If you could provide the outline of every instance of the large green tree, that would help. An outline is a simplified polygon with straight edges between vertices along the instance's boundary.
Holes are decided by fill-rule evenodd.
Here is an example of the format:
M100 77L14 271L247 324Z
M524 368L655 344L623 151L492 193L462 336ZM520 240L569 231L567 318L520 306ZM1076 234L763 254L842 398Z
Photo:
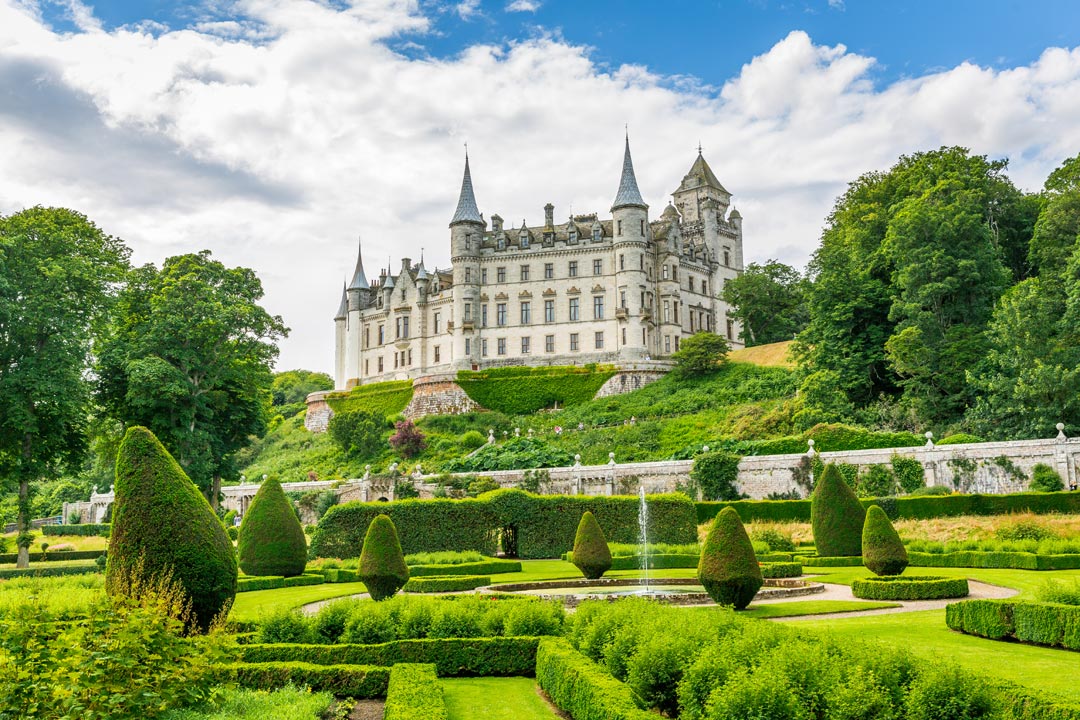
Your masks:
M111 416L126 425L143 425L151 429L215 506L222 479L237 476L233 455L266 429L272 365L278 354L276 341L288 333L280 317L270 315L259 303L263 295L262 284L251 269L226 267L206 251L167 259L160 270L149 264L133 271L121 296L116 319L101 352L98 370L101 403Z
M86 377L94 340L112 304L117 284L127 267L129 251L121 241L105 234L83 215L66 209L36 207L0 219L0 482L16 485L19 499L18 526L18 567L28 566L30 492L32 484L68 469L75 469L84 457L91 393Z
M274 374L271 391L272 395L273 405L279 406L303 402L311 392L332 390L334 384L332 378L325 373L309 371L300 369L279 372Z
M771 259L762 264L750 263L741 275L725 282L722 297L733 309L727 314L741 324L740 338L747 347L790 340L807 325L808 315L805 303L806 280L797 270L776 260Z

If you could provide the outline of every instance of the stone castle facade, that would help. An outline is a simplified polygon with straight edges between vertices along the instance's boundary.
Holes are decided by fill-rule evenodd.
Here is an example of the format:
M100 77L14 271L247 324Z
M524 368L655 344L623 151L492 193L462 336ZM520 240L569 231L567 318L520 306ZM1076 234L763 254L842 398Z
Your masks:
M510 365L577 365L593 362L612 363L625 367L667 360L684 338L702 330L720 333L738 347L739 328L727 315L727 305L719 298L725 282L737 276L743 269L742 217L700 152L660 217L652 220L638 188L627 139L621 177L609 219L594 214L576 215L556 224L553 205L546 204L544 225L508 227L498 214L486 222L476 203L468 158L456 210L450 222L451 269L431 271L405 257L397 273L384 269L376 280L368 281L360 256L335 318L335 389L344 390L362 384Z

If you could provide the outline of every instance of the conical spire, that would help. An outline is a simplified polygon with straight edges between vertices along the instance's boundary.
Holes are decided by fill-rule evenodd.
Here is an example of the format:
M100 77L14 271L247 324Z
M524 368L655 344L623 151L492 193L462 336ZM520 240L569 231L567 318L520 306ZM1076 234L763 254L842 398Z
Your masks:
M611 211L628 206L633 206L647 209L647 205L642 198L637 183L632 163L628 137L626 138L622 173L617 194Z
M363 268L362 257L362 249L358 241L358 257L353 276L351 281L348 286L348 289L369 289L370 286L367 279Z
M344 282L343 281L342 297L337 312L335 316L335 320L341 320L346 319L348 311L348 305L347 290Z
M450 224L452 226L460 222L467 222L483 224L483 220L478 209L474 194L468 156L466 152L464 174L459 199L456 210Z

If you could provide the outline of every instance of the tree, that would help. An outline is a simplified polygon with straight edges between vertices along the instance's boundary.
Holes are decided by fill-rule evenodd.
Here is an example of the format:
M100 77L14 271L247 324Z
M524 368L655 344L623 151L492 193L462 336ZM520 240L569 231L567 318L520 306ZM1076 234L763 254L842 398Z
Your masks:
M245 514L239 531L237 547L240 568L245 574L255 576L279 576L290 577L302 574L306 566L307 554L306 536L291 503L276 478L271 477L263 482Z
M389 439L390 446L404 458L411 458L418 454L426 448L426 439L424 433L419 430L411 420L397 421L394 426L396 431Z
M673 371L681 377L695 377L714 371L726 360L726 356L729 351L729 345L725 339L717 334L705 331L700 331L682 341L679 350L672 354L672 358L676 364Z
M762 573L749 537L736 510L728 506L716 516L701 549L697 577L716 604L731 605L736 609L743 609L748 606L763 584Z
M602 529L591 511L586 511L582 516L576 531L572 557L573 563L583 574L587 579L594 580L603 576L612 566L612 556ZM642 548L643 554L646 548Z
M329 423L328 432L335 443L348 455L363 458L374 456L386 447L383 442L384 431L387 426L386 418L380 414L359 410L334 414Z
M862 547L863 564L875 574L881 576L900 575L909 564L907 552L898 534L882 508L873 504L867 511L862 532Z
M100 401L110 415L126 425L141 424L151 428L216 507L221 479L237 477L233 455L266 429L272 363L279 353L275 342L289 332L279 316L271 316L258 303L263 293L261 283L249 268L227 268L205 251L167 259L160 270L149 264L132 272L121 298L119 312L101 352L98 365Z
M741 324L740 337L747 347L790 340L807 325L808 317L805 298L807 282L796 269L770 258L765 264L750 263L739 276L724 283L722 299L732 307L728 315Z
M116 284L127 267L129 251L120 240L106 235L83 215L66 209L35 207L0 219L0 481L14 483L18 496L18 567L26 568L29 561L29 527L32 484L78 467L84 456L91 395L86 376L94 341L112 306Z
M302 370L292 370L275 373L271 387L272 400L273 406L279 406L303 402L310 393L315 392L332 390L334 385L332 378L325 373Z
M826 466L817 482L812 496L811 513L812 531L818 556L824 557L839 556L857 556L861 554L862 534L865 512L854 492L845 480L836 465L831 464Z
M114 512L106 571L106 590L110 595L131 596L143 588L166 582L178 583L190 601L195 626L204 631L228 609L235 595L238 574L235 550L220 521L204 497L149 429L137 426L128 429L117 455Z
M409 580L409 571L405 562L397 530L390 517L381 513L373 519L366 533L360 557L358 577L364 584L373 600L379 601L392 597Z

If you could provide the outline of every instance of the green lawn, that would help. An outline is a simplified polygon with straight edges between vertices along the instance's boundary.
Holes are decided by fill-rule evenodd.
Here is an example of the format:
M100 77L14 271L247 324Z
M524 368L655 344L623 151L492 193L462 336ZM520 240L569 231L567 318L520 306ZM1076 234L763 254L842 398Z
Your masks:
M807 600L754 605L753 604L739 615L764 619L769 618L790 617L853 612L899 607L899 603L837 600Z
M537 694L535 682L532 678L487 678L453 678L440 680L442 686L450 720L474 720L479 717L488 720L557 720L558 716L544 700Z
M245 592L237 594L230 616L230 620L241 621L256 621L264 615L282 609L298 608L309 603L366 592L366 588L361 582L316 585Z
M1038 571L1007 569L941 568L909 568L903 574L908 575L930 575L950 577L962 577L991 584L1012 588L1020 591L1019 599L1034 599L1036 590L1051 579L1058 580L1073 578L1080 578L1080 570ZM808 568L806 572L821 572L812 579L822 582L850 585L855 578L872 576L869 570L861 567L827 568Z

